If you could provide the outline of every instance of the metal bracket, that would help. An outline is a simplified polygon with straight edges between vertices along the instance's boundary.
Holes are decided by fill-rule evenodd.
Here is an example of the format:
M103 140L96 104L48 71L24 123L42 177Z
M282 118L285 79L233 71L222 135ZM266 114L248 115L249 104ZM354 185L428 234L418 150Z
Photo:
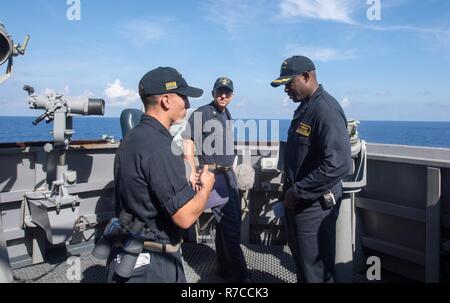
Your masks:
M40 227L45 231L47 239L50 243L54 245L63 243L69 239L73 234L75 223L79 215L79 200L77 196L67 196L62 198L52 199L48 197L48 192L32 192L26 194L25 197L31 218L32 223ZM29 224L25 224L26 226L30 226ZM24 222L27 222L25 218Z

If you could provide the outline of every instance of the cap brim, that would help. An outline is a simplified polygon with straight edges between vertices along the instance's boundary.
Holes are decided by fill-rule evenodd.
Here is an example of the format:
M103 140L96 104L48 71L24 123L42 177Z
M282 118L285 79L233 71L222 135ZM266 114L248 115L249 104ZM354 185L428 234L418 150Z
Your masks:
M280 77L277 79L271 82L271 86L274 87L278 87L282 85L286 85L287 84L293 80L294 76L286 77L286 76L284 77Z
M175 91L175 92L188 97L197 98L201 97L203 94L203 90L198 88L192 87L184 87Z
M222 88L226 88L232 91L233 91L233 88L231 86L227 85L220 85L216 87L214 87L214 91L215 90Z

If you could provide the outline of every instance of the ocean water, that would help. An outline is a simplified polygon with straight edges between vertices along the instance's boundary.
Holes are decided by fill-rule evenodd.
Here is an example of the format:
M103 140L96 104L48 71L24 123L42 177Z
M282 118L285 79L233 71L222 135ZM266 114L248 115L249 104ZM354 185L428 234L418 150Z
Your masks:
M358 129L360 137L370 143L398 144L402 145L436 147L450 148L450 122L403 122L381 121L361 121ZM0 117L0 143L47 141L51 141L52 124L48 124L42 122L36 126L32 126L33 117ZM92 140L101 139L103 135L113 136L117 139L122 139L119 118L97 117L74 117L74 131L73 140ZM256 120L253 125L256 126L257 132L247 131L244 133L235 132L235 138L239 140L246 140L255 141L268 138L286 140L288 128L290 124L290 120L278 120L279 135L272 134L272 123L275 127L274 121ZM244 123L248 125L248 120L239 120Z

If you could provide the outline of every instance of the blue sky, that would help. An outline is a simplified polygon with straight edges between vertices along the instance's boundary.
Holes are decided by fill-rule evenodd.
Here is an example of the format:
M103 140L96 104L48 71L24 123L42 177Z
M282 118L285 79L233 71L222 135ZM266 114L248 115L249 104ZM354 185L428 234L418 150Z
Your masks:
M191 85L203 88L206 92L202 98L190 100L193 107L209 102L211 98L210 92L215 79L226 75L235 81L235 98L229 108L235 118L290 119L296 106L287 99L282 88L274 89L269 83L278 76L281 62L292 55L308 55L315 61L320 82L343 106L348 118L370 120L450 121L450 0L381 0L381 20L369 21L366 13L372 6L361 0L208 0L201 1L99 0L81 0L81 21L68 21L67 11L70 7L65 0L1 0L0 19L16 42L21 42L26 34L31 34L31 39L26 56L16 58L13 77L0 87L0 99L1 115L39 115L26 107L26 94L22 90L23 84L31 84L40 94L53 90L72 96L89 96L106 98L106 116L118 116L125 107L141 107L136 93L138 81L144 73L159 66L172 66L178 69Z

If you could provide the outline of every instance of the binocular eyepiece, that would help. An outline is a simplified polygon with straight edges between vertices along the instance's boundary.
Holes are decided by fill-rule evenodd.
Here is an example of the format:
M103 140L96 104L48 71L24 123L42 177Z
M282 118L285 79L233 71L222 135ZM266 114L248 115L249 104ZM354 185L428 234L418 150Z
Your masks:
M25 85L23 88L23 90L27 92L29 96L33 94L34 94L35 91L34 88L28 85Z
M67 97L62 97L64 96L58 94L45 97L41 96L35 95L35 89L28 85L23 86L23 90L27 92L29 97L29 101L28 101L30 108L34 109L38 109L45 110L48 112L53 112L59 108L63 108L68 114L73 114L86 116L91 115L96 115L103 116L105 108L105 101L102 99L97 99L89 98L83 99Z
M105 105L105 101L102 99L97 99L89 98L87 104L87 110L85 111L83 111L83 115L95 115L102 116L104 115Z

